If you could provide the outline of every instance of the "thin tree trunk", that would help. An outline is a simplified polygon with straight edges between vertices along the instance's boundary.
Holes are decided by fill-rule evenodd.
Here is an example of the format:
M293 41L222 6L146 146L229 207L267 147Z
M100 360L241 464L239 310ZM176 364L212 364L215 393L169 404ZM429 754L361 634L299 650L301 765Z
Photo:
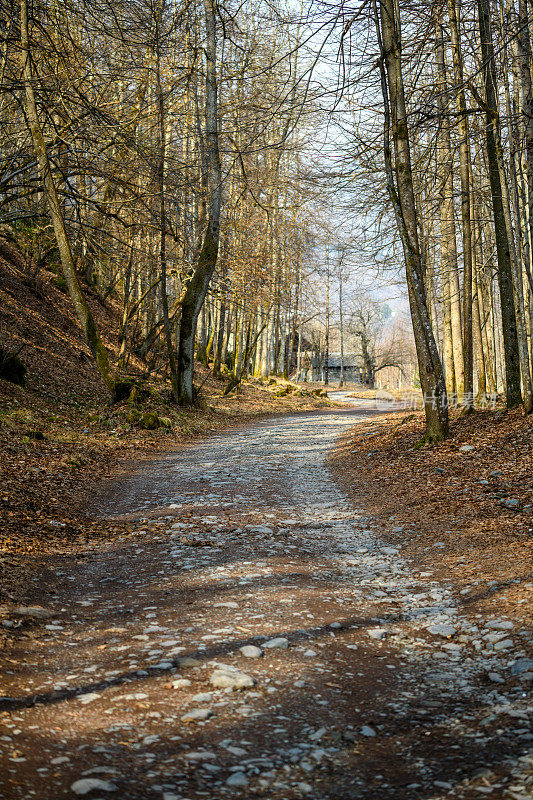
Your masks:
M447 390L450 395L456 394L459 402L464 402L464 363L462 329L455 220L453 173L453 156L448 125L446 119L445 99L447 86L445 57L442 26L439 22L437 26L436 57L439 85L438 99L441 118L440 144L442 172L439 176L440 186L439 202L440 224L442 241L441 246L441 264L444 299L444 354Z
M463 346L464 368L464 405L466 410L473 410L473 349L472 326L472 243L470 193L470 153L469 130L464 83L464 74L459 21L455 0L448 0L448 6L455 80L457 95L460 170L461 184L461 208L464 270L463 279Z
M161 75L160 32L160 25L164 7L164 0L161 0L155 12L156 88L156 101L158 120L158 140L159 152L157 174L157 179L159 199L159 251L158 256L160 272L160 294L163 317L163 327L168 361L170 372L172 400L179 402L179 394L178 375L169 314L167 282L166 231L167 227L165 174L166 166L166 153L167 137L165 119L165 106Z
M518 251L513 226L512 219L511 200L501 143L497 142L500 173L503 193L502 199L510 248L518 345L522 380L522 386L524 410L529 414L533 409L533 388L531 380L530 364L524 303L522 268L522 256L524 252L522 240L522 230L519 223L518 227ZM519 145L517 139L516 127L514 123L508 72L505 68L503 77L508 125L508 134L511 164L511 177L515 202L515 211L518 219L522 211L518 184L520 172L520 162L518 156ZM507 49L505 46L503 54L504 67L508 66Z
M486 122L485 129L487 158L492 200L492 206L498 265L498 278L500 297L506 385L506 400L508 409L521 404L520 363L513 292L513 273L511 261L510 246L503 202L503 191L498 154L500 135L495 65L490 18L490 5L488 0L477 0L479 28L486 104Z
M329 348L330 326L330 277L329 254L329 241L326 247L326 320L325 341L324 364L324 383L327 387L329 383Z
M342 274L339 274L339 312L340 334L340 366L339 387L344 387L344 337L343 314L343 305L342 282Z
M44 191L53 225L55 237L60 255L63 272L68 289L88 345L95 359L100 373L106 385L116 400L121 399L121 385L117 380L109 362L108 354L100 337L97 327L78 280L73 255L64 220L38 115L33 86L34 81L31 60L31 51L28 22L28 0L21 0L21 58L25 98L25 112L38 164Z
M447 437L449 430L446 389L443 372L426 303L413 184L409 138L401 61L401 42L400 21L395 0L381 0L381 15L376 14L376 23L381 56L380 63L385 114L384 137L384 155L388 190L392 202L403 247L411 312L426 418L426 440L437 441ZM395 170L390 147L389 135L391 128L395 150Z
M474 342L476 354L477 370L477 399L480 404L484 403L487 392L486 374L480 313L479 306L479 288L477 272L474 268L473 281L474 292L473 301L473 326Z
M128 330L128 324L130 316L130 307L131 285L133 258L133 251L134 247L132 242L130 249L130 254L127 266L125 271L124 282L123 308L119 334L119 355L118 362L123 368L126 362L126 357Z
M216 344L214 356L213 369L214 375L218 376L220 373L225 327L226 315L226 306L224 298L221 298L220 303L220 307L218 321L218 326Z
M532 291L533 257L533 100L531 69L531 50L528 11L526 0L519 0L518 21L519 32L515 42L517 58L513 60L513 67L518 73L517 101L523 126L524 142L522 157L518 155L520 143L514 136L514 159L518 169L512 171L516 194L517 212L520 216L519 224L522 240L521 252L526 280L522 276L521 262L517 261L513 273L518 334L522 367L522 374L524 394L524 408L527 414L533 412L533 389L530 370L531 358L531 315L527 313ZM511 116L508 123L513 126L513 120ZM524 289L527 294L524 298Z
M526 174L529 232L529 262L528 266L530 278L533 271L533 140L533 91L531 69L531 44L528 9L526 0L518 0L518 34L516 41L518 56L518 66L520 78L520 109L524 132L525 150L523 162Z
M181 305L181 315L177 362L179 402L184 405L193 405L195 401L194 390L194 348L197 320L216 266L220 234L220 217L222 194L222 174L218 138L218 117L216 43L216 0L204 0L204 8L206 27L206 67L205 88L206 92L205 119L206 152L209 190L209 204L206 227L195 270L185 292Z
M480 223L481 215L481 209L477 203L476 214L474 218L474 249L476 264L477 301L485 368L486 394L496 393L494 369L494 360L490 327L490 308L488 304L487 292L485 287L486 277L482 236L482 228Z

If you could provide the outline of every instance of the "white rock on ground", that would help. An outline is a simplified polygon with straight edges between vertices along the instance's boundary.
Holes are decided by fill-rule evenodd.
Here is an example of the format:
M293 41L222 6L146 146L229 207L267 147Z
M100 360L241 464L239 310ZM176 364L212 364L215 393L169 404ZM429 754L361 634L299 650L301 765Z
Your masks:
M243 772L234 772L226 781L226 785L237 788L248 787L249 781Z
M214 687L219 688L244 689L245 688L253 687L255 682L251 676L239 671L231 672L217 668L210 677L210 682Z
M278 637L267 641L262 645L264 649L288 649L289 643L288 639L284 637Z
M191 686L191 680L183 678L175 679L172 683L172 687L176 689L187 688L185 687Z
M194 709L188 712L181 716L181 720L185 722L190 722L195 721L197 722L206 720L211 717L213 713L211 709L207 708L208 709Z
M244 657L249 658L260 658L263 654L262 649L256 646L252 645L245 645L240 648L240 652Z
M438 635L442 637L446 638L454 636L456 632L456 628L450 625L444 624L437 624L427 627L428 632L434 635Z
M71 790L77 795L82 796L94 791L114 792L117 791L117 786L110 782L95 778L85 778L75 781L71 786Z

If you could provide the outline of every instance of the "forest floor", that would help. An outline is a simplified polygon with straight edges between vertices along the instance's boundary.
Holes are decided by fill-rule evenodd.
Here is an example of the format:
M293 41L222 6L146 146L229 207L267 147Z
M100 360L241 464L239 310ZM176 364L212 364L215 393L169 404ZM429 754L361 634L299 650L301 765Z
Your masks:
M377 416L369 410L340 408L266 419L215 434L140 463L105 483L93 502L94 523L115 533L63 551L33 555L28 603L38 608L10 610L9 640L2 653L3 798L51 800L81 796L178 800L261 797L266 800L384 798L530 798L533 776L528 693L533 664L529 647L527 585L522 563L507 564L505 579L486 584L490 571L477 538L473 552L460 526L459 510L453 505L446 529L464 536L462 562L453 556L443 531L426 530L405 515L400 492L387 510L367 490L373 479L385 495L389 481L379 468L359 474L352 446L393 447L396 435L416 444L418 423ZM414 460L404 476L407 508L414 507L416 448L403 455ZM460 432L456 441L425 452L429 460L451 448L447 470L464 452ZM501 424L509 424L511 448L522 447L523 420L503 414ZM433 487L426 501L435 519L439 508ZM513 538L521 558L526 536L521 533ZM471 572L471 552L486 572ZM464 433L474 423L459 421Z

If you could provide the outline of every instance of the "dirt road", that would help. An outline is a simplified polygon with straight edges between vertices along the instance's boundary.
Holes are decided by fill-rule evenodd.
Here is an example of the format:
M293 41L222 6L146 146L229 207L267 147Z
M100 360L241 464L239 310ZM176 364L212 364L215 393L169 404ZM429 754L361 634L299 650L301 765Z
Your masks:
M420 798L531 798L531 745L526 688L533 664L527 660L521 635L507 619L468 619L453 590L406 561L367 515L344 496L327 471L326 457L336 438L357 422L364 424L366 413L349 410L285 417L219 435L142 466L136 474L114 486L102 501L104 514L136 521L135 537L96 546L77 557L57 559L53 567L61 587L58 595L43 605L46 618L28 628L3 660L0 729L2 798L97 798L179 800L261 797L270 800L301 798Z

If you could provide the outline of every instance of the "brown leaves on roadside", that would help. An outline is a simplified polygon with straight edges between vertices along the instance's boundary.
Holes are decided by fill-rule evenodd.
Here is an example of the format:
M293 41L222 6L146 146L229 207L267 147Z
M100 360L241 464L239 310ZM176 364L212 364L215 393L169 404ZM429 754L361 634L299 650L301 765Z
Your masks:
M516 410L511 412L487 411L454 418L451 425L452 437L438 444L417 448L424 431L423 417L389 415L361 424L345 439L335 455L334 465L340 480L386 522L389 529L402 523L406 530L395 534L407 553L425 562L427 566L464 589L465 596L484 596L488 592L478 588L471 592L469 586L487 586L490 591L483 602L504 603L522 614L531 609L531 593L527 587L533 577L531 571L533 560L533 421Z

